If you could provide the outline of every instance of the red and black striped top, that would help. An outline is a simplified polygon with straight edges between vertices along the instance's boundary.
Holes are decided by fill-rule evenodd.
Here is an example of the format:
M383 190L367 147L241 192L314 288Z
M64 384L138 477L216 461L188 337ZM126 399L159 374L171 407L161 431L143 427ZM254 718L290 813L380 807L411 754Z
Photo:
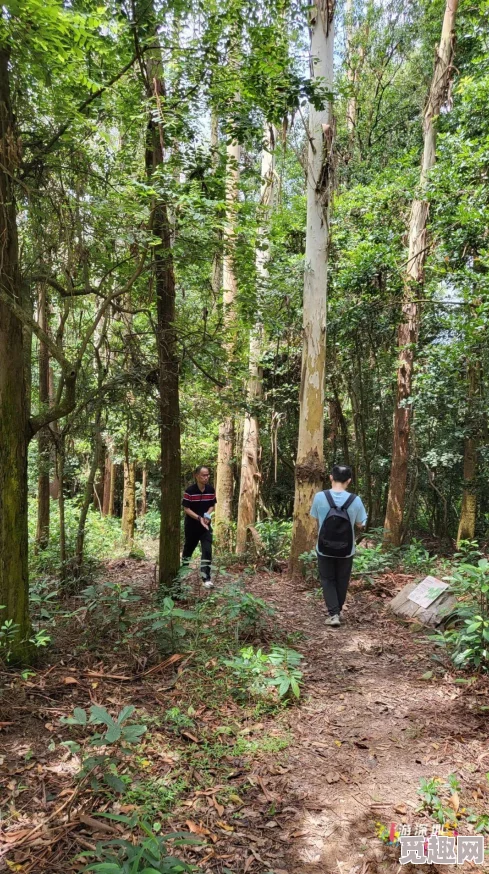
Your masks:
M200 516L203 516L210 508L216 504L216 496L214 487L207 483L204 488L204 492L201 492L196 482L186 488L182 502L182 506L190 508Z

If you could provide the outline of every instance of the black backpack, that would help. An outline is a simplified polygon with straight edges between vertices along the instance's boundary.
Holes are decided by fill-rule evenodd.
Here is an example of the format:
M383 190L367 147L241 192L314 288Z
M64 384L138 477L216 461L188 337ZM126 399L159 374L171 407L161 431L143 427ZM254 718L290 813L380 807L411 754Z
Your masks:
M347 511L356 497L355 493L350 495L341 507L336 506L330 491L324 492L330 508L327 515L322 524L318 538L318 551L324 555L335 557L349 557L353 550L353 531L351 521Z

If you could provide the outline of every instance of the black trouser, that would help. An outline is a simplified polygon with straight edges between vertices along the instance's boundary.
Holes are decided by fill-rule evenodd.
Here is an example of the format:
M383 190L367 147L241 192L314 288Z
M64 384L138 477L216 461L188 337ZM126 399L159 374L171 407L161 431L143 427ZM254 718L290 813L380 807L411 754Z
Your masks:
M212 530L204 527L200 522L192 520L192 524L185 523L184 529L185 537L182 558L183 565L188 565L194 551L199 543L201 544L201 576L206 581L210 580L211 572L212 550Z
M343 558L335 558L318 555L318 563L319 575L322 586L324 600L330 616L339 615L341 611L345 601L352 569L353 557Z

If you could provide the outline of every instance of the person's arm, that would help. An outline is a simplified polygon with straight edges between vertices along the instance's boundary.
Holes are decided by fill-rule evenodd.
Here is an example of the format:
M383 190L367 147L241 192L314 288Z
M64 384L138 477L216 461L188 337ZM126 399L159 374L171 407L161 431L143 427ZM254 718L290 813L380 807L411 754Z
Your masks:
M208 521L204 517L200 516L196 513L189 507L184 507L184 511L186 515L195 520L200 522L204 527L208 528Z
M367 514L363 503L360 498L357 498L358 502L358 506L357 511L355 522L355 527L360 531L364 531L366 527L367 519Z

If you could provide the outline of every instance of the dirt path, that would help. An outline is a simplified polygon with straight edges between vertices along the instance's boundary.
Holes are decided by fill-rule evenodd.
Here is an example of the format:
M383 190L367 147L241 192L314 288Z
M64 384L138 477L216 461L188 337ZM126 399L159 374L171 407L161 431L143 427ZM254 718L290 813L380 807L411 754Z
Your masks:
M113 800L84 790L68 811L66 805L74 791L77 766L63 744L71 735L59 718L94 703L106 704L117 712L130 701L149 726L140 773L136 764L128 798L139 804L165 797L179 780L183 788L166 809L156 801L152 818L162 817L164 828L197 830L205 844L190 853L191 861L205 874L368 874L399 872L399 850L383 846L376 834L376 823L420 823L418 788L421 780L458 774L460 807L472 807L479 814L489 812L488 684L480 679L465 684L430 658L434 647L422 633L393 619L385 609L389 593L407 581L389 574L379 580L376 590L365 590L361 581L354 583L347 603L345 624L337 630L324 626L325 609L319 597L285 575L261 573L247 580L246 587L276 607L267 634L269 642L285 641L304 654L304 685L300 703L275 715L253 716L253 709L234 700L217 658L199 666L190 661L186 670L176 675L171 661L141 661L128 644L115 646L112 638L92 640L81 634L92 620L78 616L59 636L43 669L25 677L4 671L0 693L0 871L17 870L32 874L70 874L83 868L75 855L108 836L97 832L96 815L103 809L124 809L127 795L112 808ZM154 563L127 559L108 563L101 580L131 584L148 604L155 589ZM192 709L191 726L177 724ZM177 723L169 724L166 716L173 709Z
M297 810L295 821L287 826L292 837L283 852L283 865L276 864L276 874L281 867L290 874L321 874L334 871L342 874L398 868L399 850L385 848L375 836L375 822L415 823L419 799L417 792L421 778L443 777L455 772L462 785L463 797L474 804L489 788L485 774L489 767L488 720L480 705L488 703L487 685L458 685L448 672L434 673L437 664L430 658L434 646L427 640L389 615L383 600L361 590L361 583L352 586L342 628L333 630L324 626L325 612L320 600L309 592L299 591L296 583L285 577L256 580L252 590L276 605L278 621L286 631L303 632L305 638L296 645L307 658L306 686L301 705L290 714L290 726L295 739L287 754L287 779L277 778L281 792Z

